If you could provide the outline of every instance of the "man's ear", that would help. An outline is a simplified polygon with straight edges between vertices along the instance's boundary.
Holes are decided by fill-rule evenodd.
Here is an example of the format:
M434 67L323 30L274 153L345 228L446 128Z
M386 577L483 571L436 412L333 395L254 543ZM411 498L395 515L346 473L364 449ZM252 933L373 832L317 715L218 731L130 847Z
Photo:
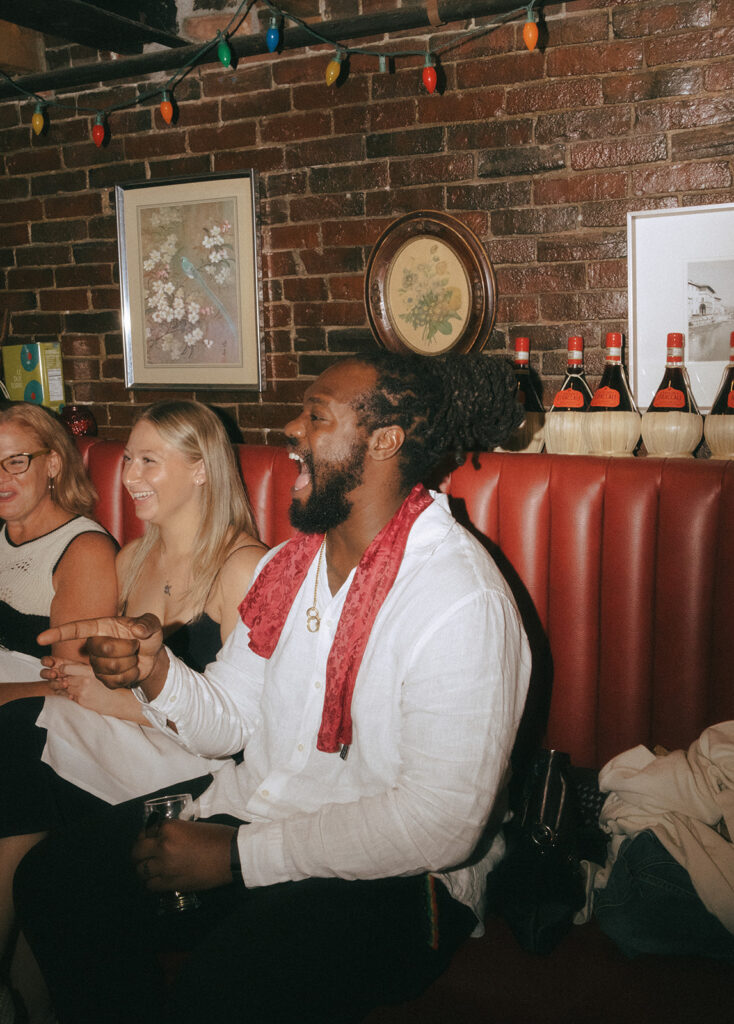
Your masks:
M371 456L375 461L385 461L396 456L402 447L405 439L404 429L396 425L385 426L375 429L369 439L368 449Z

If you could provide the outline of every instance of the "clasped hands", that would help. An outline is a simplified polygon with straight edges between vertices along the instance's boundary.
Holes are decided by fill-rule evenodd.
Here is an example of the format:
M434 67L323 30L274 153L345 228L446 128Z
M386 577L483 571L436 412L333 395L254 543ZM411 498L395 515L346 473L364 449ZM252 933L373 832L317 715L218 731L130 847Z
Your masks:
M139 836L132 850L132 857L137 872L149 890L158 892L202 890L228 884L231 880L229 853L233 827L215 823L172 820L149 825ZM110 690L142 686L148 699L153 699L162 690L170 664L163 643L161 624L155 615L147 614L140 617L110 617L72 622L48 629L38 636L38 644L47 645L70 639L86 639L90 663L95 675ZM42 673L51 681L71 667L48 657L45 662L51 666Z
M49 645L72 639L85 639L90 665L96 677L109 689L129 688L141 685L149 699L153 699L164 686L169 664L163 641L161 624L155 615L146 614L140 617L110 617L69 622L46 630L37 637L39 645ZM43 676L48 679L56 678L51 670Z

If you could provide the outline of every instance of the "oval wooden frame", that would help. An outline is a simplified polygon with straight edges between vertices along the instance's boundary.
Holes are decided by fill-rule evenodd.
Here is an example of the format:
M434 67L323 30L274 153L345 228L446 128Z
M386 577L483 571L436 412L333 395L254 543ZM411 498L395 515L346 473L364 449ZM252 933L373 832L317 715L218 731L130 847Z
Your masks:
M389 350L396 352L419 352L426 355L439 355L450 351L462 353L482 349L490 336L496 317L496 281L493 267L480 241L472 231L452 216L438 211L419 211L399 217L380 236L370 255L365 276L365 304L371 330L379 343ZM390 313L387 286L391 264L409 240L423 236L436 237L456 255L467 277L471 293L468 317L465 327L450 346L436 353L407 345L395 330Z

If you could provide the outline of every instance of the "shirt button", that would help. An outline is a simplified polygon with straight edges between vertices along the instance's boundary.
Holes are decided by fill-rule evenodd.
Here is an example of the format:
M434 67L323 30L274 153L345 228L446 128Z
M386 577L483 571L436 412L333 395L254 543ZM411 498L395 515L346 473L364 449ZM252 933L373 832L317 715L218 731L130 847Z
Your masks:
M267 789L263 789L261 792L261 794L262 796L267 798L270 795L268 790Z
M305 746L301 743L299 743L297 748L299 752L300 751L303 751L304 747Z
M321 688L321 682L317 681L314 685L317 690Z

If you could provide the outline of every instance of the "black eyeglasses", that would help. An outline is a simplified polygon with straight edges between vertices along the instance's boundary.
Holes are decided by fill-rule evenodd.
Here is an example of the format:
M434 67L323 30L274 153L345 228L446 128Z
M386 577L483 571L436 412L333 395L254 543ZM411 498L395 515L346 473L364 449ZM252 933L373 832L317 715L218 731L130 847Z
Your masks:
M51 450L44 448L31 453L19 453L12 455L0 460L0 467L7 473L11 475L20 475L26 472L29 468L31 461L38 456L45 454L49 454Z

